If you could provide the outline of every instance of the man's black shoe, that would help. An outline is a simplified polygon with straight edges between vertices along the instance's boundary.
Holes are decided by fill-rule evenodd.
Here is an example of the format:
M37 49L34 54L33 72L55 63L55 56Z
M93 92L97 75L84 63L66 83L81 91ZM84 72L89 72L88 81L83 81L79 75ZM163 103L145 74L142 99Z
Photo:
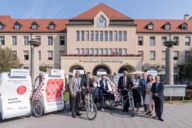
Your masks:
M123 109L122 112L128 112L128 110L127 109Z
M71 115L73 116L71 117L76 118L76 115L74 114Z
M82 115L78 112L76 112L77 117L78 116L80 116Z
M159 118L160 121L165 121L161 118Z

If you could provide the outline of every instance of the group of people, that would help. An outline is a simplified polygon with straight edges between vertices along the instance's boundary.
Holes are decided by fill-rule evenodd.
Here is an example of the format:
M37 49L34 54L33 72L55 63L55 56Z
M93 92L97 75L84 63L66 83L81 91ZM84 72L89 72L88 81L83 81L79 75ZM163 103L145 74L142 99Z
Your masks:
M91 76L91 72L87 72L85 76L80 76L80 72L76 70L75 75L75 76L70 79L69 82L70 101L71 103L72 117L80 116L81 115L79 111L80 100L82 100L82 104L85 105L85 96L88 88L89 89L90 88L94 90L93 94L93 98L95 103L99 104L99 109L104 112L104 99L108 99L116 101L119 101L121 96L126 101L123 107L123 112L128 112L129 110L129 103L127 90L131 89L133 94L134 102L138 112L139 108L139 107L144 106L144 110L146 113L146 115L152 116L152 112L155 105L155 114L157 115L152 118L157 118L161 121L163 121L162 117L163 107L163 91L164 87L162 83L160 81L160 77L156 76L154 79L152 75L147 75L146 73L142 74L141 78L137 74L133 80L128 76L128 72L124 70L123 76L120 77L116 83L105 75L102 75L100 80L98 80L96 76Z

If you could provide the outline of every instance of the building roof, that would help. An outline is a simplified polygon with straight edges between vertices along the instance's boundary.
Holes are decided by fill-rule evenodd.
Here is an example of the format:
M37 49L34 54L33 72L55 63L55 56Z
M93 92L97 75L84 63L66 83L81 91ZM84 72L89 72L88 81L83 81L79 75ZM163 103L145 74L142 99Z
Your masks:
M135 19L135 24L137 24L136 32L137 31L139 33L191 33L192 31L192 20L188 19L190 20L178 19L169 19L171 20L167 19ZM167 24L168 22L171 26L171 29L170 30L166 30L164 29L164 25ZM154 29L151 30L147 29L147 25L152 23L154 25ZM181 25L183 24L187 24L188 25L188 29L186 30L181 29Z
M72 20L93 20L96 15L101 11L111 20L132 20L127 16L110 7L103 3L101 3L84 12L77 16L72 18Z
M59 32L65 32L66 30L66 24L68 23L68 19L14 19L9 16L0 16L0 21L4 26L4 28L2 29L0 29L0 33L3 32L3 33L8 32L45 32L43 33L49 32L47 33L54 32L52 33ZM13 28L15 23L19 23L21 26L21 28L17 30ZM36 23L38 26L37 30L35 30L31 29L31 25L34 23ZM54 22L55 26L55 29L51 30L49 28L49 24L53 24Z

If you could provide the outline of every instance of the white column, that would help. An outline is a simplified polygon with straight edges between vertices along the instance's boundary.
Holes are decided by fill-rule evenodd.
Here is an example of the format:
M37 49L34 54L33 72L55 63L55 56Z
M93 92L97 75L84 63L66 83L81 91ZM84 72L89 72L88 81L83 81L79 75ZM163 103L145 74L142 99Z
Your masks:
M32 83L34 83L36 78L39 74L39 56L38 53L39 55L38 51L38 47L35 47L31 46L31 69Z
M166 50L166 80L167 84L169 84L173 85L174 83L174 72L173 57L173 48L171 47L167 47Z

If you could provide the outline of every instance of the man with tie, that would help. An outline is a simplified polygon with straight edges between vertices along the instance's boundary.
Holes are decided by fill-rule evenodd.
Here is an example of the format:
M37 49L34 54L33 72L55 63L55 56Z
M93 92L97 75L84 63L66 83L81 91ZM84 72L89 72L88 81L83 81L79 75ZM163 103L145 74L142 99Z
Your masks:
M76 116L80 116L81 114L79 112L79 105L80 101L81 87L82 85L81 80L80 73L81 72L77 71L75 72L75 76L70 79L69 84L70 97L71 101L72 117L76 118Z
M125 74L119 78L118 84L118 88L122 95L124 100L127 101L124 105L123 110L123 112L128 112L129 106L130 106L129 103L128 97L128 93L126 89L130 89L134 86L132 81L128 78L128 72L126 71L125 70L123 74Z
M155 103L155 110L156 116L154 118L158 117L157 118L161 121L165 121L162 119L163 107L164 95L163 93L164 89L164 85L160 82L160 78L161 77L157 76L156 75L155 80L157 82L153 83L151 90L153 94L152 97Z

